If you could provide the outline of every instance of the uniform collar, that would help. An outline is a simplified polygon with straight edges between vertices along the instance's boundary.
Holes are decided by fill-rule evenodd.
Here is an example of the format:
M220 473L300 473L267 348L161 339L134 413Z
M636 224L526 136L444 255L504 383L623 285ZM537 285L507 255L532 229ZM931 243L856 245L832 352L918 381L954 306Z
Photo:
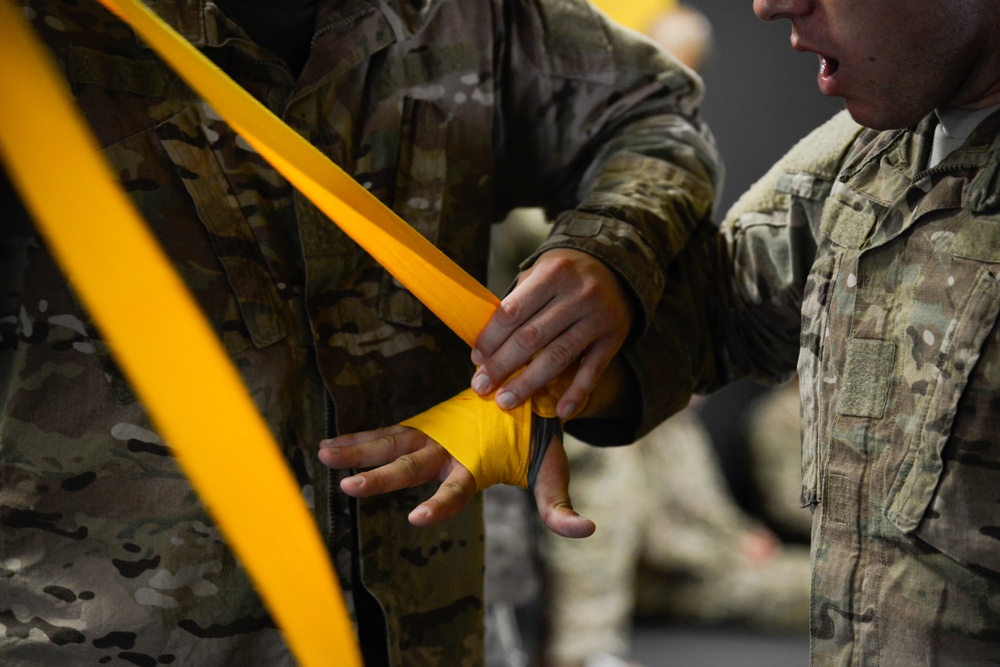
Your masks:
M982 155L982 165L971 181L965 193L964 204L968 208L979 213L1000 208L1000 109L982 121L972 133L964 145L944 161L947 162L954 154L975 153Z

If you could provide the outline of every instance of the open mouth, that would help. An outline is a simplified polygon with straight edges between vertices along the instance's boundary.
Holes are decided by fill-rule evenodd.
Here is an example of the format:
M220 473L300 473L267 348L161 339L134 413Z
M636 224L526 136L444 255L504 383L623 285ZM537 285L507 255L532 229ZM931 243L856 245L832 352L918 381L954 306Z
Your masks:
M839 69L840 64L838 60L819 55L820 63L820 77L829 77L835 75Z
M827 96L839 96L842 92L841 88L843 84L837 74L840 68L840 62L836 59L827 56L819 55L819 72L817 78L817 83L821 93Z

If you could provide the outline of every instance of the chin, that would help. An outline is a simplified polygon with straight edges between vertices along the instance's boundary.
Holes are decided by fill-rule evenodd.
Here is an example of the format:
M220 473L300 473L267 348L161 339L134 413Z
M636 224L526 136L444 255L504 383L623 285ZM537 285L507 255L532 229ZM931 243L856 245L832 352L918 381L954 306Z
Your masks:
M860 100L848 100L844 101L847 110L856 122L868 128L881 131L907 128L916 124L934 109L913 111L890 105L888 107L878 104L873 104Z

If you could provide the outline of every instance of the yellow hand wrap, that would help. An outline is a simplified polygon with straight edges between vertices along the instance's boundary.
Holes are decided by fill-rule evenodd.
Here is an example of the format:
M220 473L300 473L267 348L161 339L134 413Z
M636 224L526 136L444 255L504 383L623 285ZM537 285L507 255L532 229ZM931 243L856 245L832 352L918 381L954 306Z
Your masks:
M401 423L418 429L446 448L451 455L471 472L476 481L478 491L499 483L527 487L531 440L531 406L526 403L510 411L503 411L497 406L493 396L481 397L469 389Z
M558 399L572 378L575 365L555 379L531 401L509 411L504 411L496 404L494 394L482 398L469 389L401 423L419 430L443 446L453 457L473 474L479 491L499 483L528 488L529 467L531 463L532 425L532 413L544 418L555 418Z

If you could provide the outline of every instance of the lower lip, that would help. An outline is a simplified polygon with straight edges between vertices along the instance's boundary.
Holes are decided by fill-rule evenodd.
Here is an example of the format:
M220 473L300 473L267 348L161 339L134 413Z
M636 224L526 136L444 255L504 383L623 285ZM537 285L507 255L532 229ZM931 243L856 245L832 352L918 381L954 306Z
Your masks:
M839 69L833 70L832 65L829 60L821 56L820 59L820 66L817 78L818 87L823 95L830 96L837 96L837 74Z

